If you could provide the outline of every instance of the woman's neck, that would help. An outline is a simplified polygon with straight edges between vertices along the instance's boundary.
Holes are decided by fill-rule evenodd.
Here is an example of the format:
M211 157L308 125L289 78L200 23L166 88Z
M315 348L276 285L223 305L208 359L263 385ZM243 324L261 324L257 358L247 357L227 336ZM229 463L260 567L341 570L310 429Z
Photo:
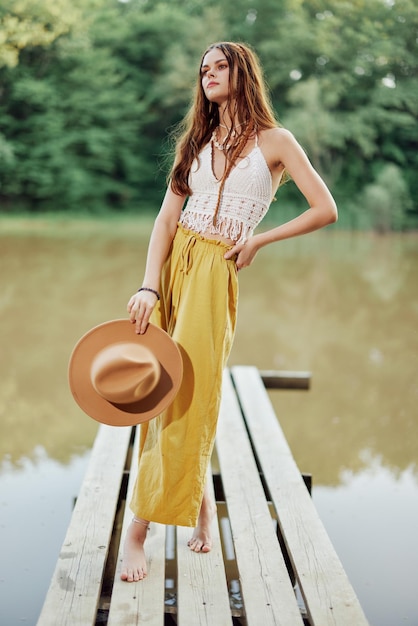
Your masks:
M227 106L225 102L225 104L219 106L219 124L222 128L227 129L228 132L238 126L239 120L231 117Z

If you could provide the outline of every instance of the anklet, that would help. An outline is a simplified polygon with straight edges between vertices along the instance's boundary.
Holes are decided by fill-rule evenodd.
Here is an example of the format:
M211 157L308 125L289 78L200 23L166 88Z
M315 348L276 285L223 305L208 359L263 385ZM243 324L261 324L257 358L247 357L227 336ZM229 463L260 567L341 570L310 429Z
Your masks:
M150 522L148 522L140 518L133 517L132 522L139 524L146 527L147 529L149 526Z

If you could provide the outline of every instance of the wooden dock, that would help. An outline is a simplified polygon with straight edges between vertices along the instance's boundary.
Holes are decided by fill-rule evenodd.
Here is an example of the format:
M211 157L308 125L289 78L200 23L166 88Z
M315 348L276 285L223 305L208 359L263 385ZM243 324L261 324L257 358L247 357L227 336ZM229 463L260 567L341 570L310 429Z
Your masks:
M158 626L364 626L368 624L358 600L314 506L305 481L297 467L265 388L308 388L309 374L260 372L256 368L240 366L225 371L220 415L210 481L219 508L214 525L214 547L209 554L195 554L186 545L192 529L151 524L146 544L149 572L146 580L136 583L120 582L120 542L133 515L126 505L135 477L139 429L100 426L88 467L37 626L133 626L137 625Z

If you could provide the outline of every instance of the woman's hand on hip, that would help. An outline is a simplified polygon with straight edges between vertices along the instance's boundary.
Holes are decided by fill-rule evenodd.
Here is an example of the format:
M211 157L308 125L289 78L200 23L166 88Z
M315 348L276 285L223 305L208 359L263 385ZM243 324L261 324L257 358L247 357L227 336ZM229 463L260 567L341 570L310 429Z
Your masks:
M136 333L141 334L145 333L151 315L158 300L157 295L149 291L140 291L133 295L130 299L127 305L127 309L129 316L131 322L136 325Z
M254 243L253 237L244 243L233 245L224 256L225 259L231 259L235 256L236 257L235 261L236 265L238 271L244 268L249 266L253 261L258 250L257 246Z

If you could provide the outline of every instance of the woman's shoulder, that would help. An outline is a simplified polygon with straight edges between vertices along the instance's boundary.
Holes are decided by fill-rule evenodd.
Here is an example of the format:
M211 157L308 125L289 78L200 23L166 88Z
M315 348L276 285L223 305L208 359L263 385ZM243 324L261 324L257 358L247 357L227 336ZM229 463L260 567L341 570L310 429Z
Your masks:
M259 146L262 151L271 171L281 171L285 162L287 161L287 157L295 150L299 150L299 145L294 136L290 131L282 127L276 127L272 128L266 129L259 131Z
M260 130L258 134L260 143L272 144L276 145L285 145L291 143L297 142L292 132L287 129L283 127L278 126L272 128Z

